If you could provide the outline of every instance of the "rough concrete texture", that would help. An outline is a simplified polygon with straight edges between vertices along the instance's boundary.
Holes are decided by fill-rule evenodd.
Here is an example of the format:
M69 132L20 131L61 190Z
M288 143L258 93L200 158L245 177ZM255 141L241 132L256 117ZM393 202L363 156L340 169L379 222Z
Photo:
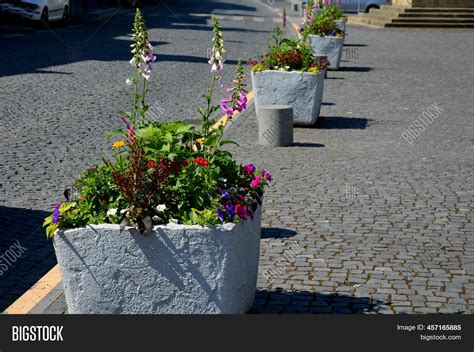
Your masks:
M328 36L322 37L315 35L310 35L310 41L313 51L317 55L321 54L323 55L327 55L330 64L328 69L335 70L339 69L342 53L344 41L344 37L334 37Z
M156 226L150 235L143 235L133 228L128 228L121 232L118 225L104 224L58 232L55 237L54 245L61 273L69 313L76 314L229 314L246 313L253 303L256 289L260 241L261 215L258 209L254 220L242 223L217 225L210 228L172 224Z
M285 105L273 105L269 106L260 106L258 118L259 144L261 145L268 146L285 147L293 144L293 108Z
M317 74L305 72L265 71L262 72L252 73L252 84L254 92L256 109L258 115L260 106L269 105L288 105L293 107L293 120L295 125L313 125L317 120L320 112L324 87L324 72Z

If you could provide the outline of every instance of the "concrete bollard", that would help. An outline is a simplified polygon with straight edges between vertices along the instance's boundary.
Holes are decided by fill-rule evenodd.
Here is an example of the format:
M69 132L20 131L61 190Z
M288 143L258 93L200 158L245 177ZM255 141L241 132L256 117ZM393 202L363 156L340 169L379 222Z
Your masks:
M258 119L258 132L259 144L265 146L284 147L293 145L293 108L286 105L268 105L266 106L260 106L258 110L257 121Z

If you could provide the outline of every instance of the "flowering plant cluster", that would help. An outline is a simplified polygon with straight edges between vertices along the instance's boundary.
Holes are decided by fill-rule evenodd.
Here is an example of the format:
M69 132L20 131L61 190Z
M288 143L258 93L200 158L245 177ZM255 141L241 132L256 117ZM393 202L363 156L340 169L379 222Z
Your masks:
M327 69L329 62L325 59L321 59L314 56L311 46L305 41L297 39L286 39L282 37L282 30L277 26L272 37L274 42L269 48L268 52L263 55L259 55L254 59L249 59L249 64L253 65L252 71L259 72L266 70L298 71L318 73Z
M55 206L52 214L45 219L44 224L48 238L52 236L58 228L77 228L89 224L110 223L136 227L143 233L149 233L154 225L173 223L208 226L226 222L252 221L255 212L261 203L265 188L273 178L267 170L258 171L252 163L244 166L237 163L230 152L221 147L233 141L222 139L225 123L237 112L243 111L247 106L245 75L242 64L238 63L232 87L226 90L231 94L230 99L224 99L220 105L212 103L216 82L222 79L225 51L221 28L216 18L212 18L214 33L212 55L209 61L212 76L205 107L197 109L202 118L201 128L178 121L165 122L147 121L145 97L147 92L146 83L151 77L152 65L155 59L141 12L137 9L133 30L132 59L130 63L135 67L135 76L125 82L133 87L133 112L121 111L124 128L112 131L108 136L116 140L112 144L113 158L85 171L70 190L65 193L66 199ZM220 109L228 116L224 123L219 123L213 116Z
M300 30L304 39L309 35L328 36L343 37L346 35L345 31L340 29L335 21L343 18L343 15L339 5L328 0L324 1L321 0L316 2L312 1L309 1L306 6L304 22Z

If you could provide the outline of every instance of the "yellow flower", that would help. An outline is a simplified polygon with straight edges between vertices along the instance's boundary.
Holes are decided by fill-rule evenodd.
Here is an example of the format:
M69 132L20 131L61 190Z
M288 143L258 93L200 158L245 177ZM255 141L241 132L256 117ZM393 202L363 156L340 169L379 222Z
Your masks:
M112 145L112 149L116 149L124 147L126 145L124 141L120 140L118 141L117 141Z
M204 139L202 138L198 138L197 140L196 138L196 143L201 145L204 144Z

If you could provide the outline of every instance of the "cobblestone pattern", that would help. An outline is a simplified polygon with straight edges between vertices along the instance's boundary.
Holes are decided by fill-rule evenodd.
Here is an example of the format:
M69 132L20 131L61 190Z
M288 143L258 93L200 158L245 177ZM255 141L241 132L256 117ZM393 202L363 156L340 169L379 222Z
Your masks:
M263 234L257 299L254 312L341 312L420 313L474 313L473 228L473 145L472 92L469 88L474 74L468 71L467 55L474 47L471 32L411 31L374 30L350 28L342 70L330 73L325 83L321 121L314 128L294 128L295 145L289 149L257 146L257 127L255 113L250 110L230 127L228 134L241 145L235 151L242 162L255 162L258 166L272 170L275 180L265 199L263 218ZM400 136L418 116L435 102L444 110L410 145Z

